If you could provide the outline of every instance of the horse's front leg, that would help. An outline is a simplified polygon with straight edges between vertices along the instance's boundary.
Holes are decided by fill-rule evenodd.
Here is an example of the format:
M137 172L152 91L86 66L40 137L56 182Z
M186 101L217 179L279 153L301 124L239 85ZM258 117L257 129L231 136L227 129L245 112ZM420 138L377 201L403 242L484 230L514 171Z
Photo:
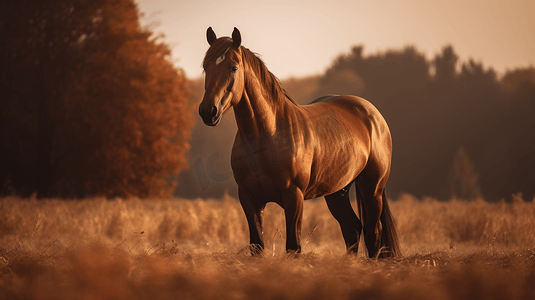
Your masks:
M286 223L286 235L287 233L286 248L287 252L301 253L301 247L300 240L303 211L304 196L301 190L295 186L290 186L286 191L283 196L282 202L285 213Z
M239 199L247 219L249 230L250 236L250 240L251 254L256 255L261 254L264 248L263 231L263 211L265 207L265 204L261 204L253 195L242 188L238 186L238 193Z

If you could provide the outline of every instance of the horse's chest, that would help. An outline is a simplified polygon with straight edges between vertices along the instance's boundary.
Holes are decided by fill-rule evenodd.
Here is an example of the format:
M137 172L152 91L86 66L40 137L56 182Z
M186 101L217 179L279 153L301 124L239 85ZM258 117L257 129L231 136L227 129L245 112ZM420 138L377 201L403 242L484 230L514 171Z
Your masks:
M271 140L252 145L248 143L242 143L236 142L233 149L231 162L235 177L238 184L244 181L260 178L273 182L274 185L286 185L288 181L295 177L296 171L296 161L303 161L299 157L303 157L304 151L300 148L283 141L275 141Z
M292 164L295 159L294 153L290 152L280 151L281 149L260 148L255 150L251 148L247 149L241 149L241 151L233 151L232 160L232 165L234 169L238 169L248 173L249 174L263 175L270 174L276 174L280 175L288 170L292 169Z

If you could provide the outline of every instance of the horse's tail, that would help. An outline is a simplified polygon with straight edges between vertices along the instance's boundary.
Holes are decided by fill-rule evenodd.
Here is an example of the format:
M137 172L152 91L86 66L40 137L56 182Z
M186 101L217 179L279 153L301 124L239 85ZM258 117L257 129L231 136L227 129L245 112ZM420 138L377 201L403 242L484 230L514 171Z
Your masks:
M380 218L381 223L382 227L381 242L381 247L384 249L380 249L380 257L392 257L401 256L401 249L398 236L396 226L392 214L389 207L387 198L385 193L383 190L383 197L382 210ZM356 193L357 195L358 213L361 220L364 225L365 211L365 207L363 203L363 198L361 194L357 184L355 184Z
M401 256L401 249L397 232L396 226L391 212L389 208L388 202L385 191L383 191L382 199L383 199L382 211L380 219L382 225L381 246L386 248L385 256L392 257Z

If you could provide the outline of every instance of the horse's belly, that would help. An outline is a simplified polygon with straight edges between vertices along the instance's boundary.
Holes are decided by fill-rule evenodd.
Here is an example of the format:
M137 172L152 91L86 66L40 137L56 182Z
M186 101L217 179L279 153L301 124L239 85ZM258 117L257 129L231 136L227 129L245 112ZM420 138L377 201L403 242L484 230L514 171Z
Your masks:
M308 186L305 194L307 198L316 198L334 193L344 188L353 181L364 168L366 166L369 155L368 145L362 142L354 135L339 141L335 136L331 136L323 145L319 145L315 150L314 158L310 170L310 177Z
M344 164L332 164L327 163L312 169L309 184L305 193L306 199L316 198L334 193L344 188L353 181L354 181L365 165L353 157L344 160Z

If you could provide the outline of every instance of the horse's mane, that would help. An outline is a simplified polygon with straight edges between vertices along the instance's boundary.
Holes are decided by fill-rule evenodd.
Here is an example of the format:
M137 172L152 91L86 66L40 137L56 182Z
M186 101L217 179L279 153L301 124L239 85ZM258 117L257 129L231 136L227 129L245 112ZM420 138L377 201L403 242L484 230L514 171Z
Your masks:
M209 63L216 60L216 59L224 53L230 48L232 44L232 40L228 37L224 37L216 40L207 51L205 55L205 57L203 61L203 69L206 70Z
M297 103L283 87L279 79L270 72L262 60L253 52L241 45L240 47L244 64L249 66L258 77L262 86L267 88L269 93L274 96L277 100L284 98L297 105ZM215 60L228 50L232 45L233 39L226 37L220 38L214 42L208 50L203 61L203 68L206 70L207 64Z

